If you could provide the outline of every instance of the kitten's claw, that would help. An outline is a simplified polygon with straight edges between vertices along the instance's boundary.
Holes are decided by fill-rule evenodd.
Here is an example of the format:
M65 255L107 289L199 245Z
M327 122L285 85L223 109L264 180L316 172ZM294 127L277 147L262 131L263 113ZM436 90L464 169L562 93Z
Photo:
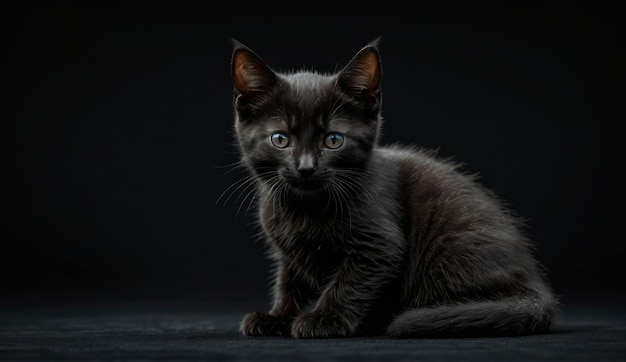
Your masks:
M289 327L290 323L289 319L275 316L265 313L257 312L253 312L246 315L240 323L240 330L243 335L248 336L289 336Z
M291 335L295 338L328 338L349 337L354 335L356 329L346 318L336 314L323 314L314 312L300 315L293 322L291 328Z

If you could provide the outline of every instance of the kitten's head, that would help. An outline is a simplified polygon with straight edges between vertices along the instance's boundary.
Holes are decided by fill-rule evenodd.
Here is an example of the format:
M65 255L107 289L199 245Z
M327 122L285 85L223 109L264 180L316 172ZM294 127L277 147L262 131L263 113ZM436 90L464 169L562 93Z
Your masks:
M255 175L270 185L279 183L287 185L288 189L302 195L313 195L326 189L329 185L336 184L343 178L356 177L366 168L373 148L377 141L381 120L380 114L381 98L381 65L376 42L372 42L358 52L348 65L336 74L326 75L306 71L289 74L274 72L252 51L239 43L235 44L232 61L232 73L234 88L235 129L244 162Z

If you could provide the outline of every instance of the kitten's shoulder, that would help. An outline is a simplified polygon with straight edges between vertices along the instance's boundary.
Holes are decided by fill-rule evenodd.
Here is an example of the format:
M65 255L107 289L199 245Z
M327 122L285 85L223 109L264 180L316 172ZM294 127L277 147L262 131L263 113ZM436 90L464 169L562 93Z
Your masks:
M446 158L439 155L438 150L428 149L412 146L404 146L396 144L375 149L375 157L387 167L391 166L393 171L402 183L406 185L415 185L419 184L421 189L446 193L456 193L465 190L474 189L478 184L479 175L476 173L468 173L463 170L463 164L455 161L450 157Z
M428 149L415 146L409 146L396 144L376 148L375 152L378 157L398 165L402 168L414 169L415 168L436 169L443 171L452 172L463 165L456 162L451 158L446 158L439 156L437 149Z

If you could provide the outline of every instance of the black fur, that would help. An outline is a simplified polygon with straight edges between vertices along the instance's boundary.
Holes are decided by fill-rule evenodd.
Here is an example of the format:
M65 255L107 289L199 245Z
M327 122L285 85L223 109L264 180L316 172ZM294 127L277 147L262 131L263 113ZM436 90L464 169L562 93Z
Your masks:
M326 75L310 72L283 74L274 72L252 51L239 43L235 43L232 66L234 86L235 128L243 162L255 181L259 198L259 220L270 247L276 270L272 309L267 313L253 312L242 319L241 330L244 335L290 335L297 338L323 338L383 334L399 337L432 337L470 335L515 335L547 332L554 314L557 302L532 255L530 243L520 230L521 222L490 192L452 163L438 158L431 152L415 148L377 145L381 122L381 69L377 41L367 45L338 74ZM344 137L344 145L336 149L325 146L325 137L335 133ZM287 147L272 145L272 136L277 133ZM311 311L305 311L309 301L316 301Z

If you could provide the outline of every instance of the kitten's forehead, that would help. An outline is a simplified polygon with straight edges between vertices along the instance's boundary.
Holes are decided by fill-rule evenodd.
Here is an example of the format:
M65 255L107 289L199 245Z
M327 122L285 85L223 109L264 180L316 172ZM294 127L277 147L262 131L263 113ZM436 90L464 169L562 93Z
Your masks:
M299 72L297 73L282 75L285 86L283 89L285 96L282 100L288 100L284 105L289 116L288 117L291 128L296 129L301 127L307 124L311 125L315 124L319 127L323 127L324 118L323 114L328 112L329 103L333 93L331 89L335 83L336 79L332 76L309 72Z
M288 89L290 96L302 102L311 102L318 101L327 95L328 87L334 83L334 77L311 72L300 72L292 74L284 75L283 78L288 85Z
M301 89L320 87L318 86L327 84L333 78L333 76L322 74L316 72L304 71L288 74L282 74L283 78L290 82L294 87L303 88Z

